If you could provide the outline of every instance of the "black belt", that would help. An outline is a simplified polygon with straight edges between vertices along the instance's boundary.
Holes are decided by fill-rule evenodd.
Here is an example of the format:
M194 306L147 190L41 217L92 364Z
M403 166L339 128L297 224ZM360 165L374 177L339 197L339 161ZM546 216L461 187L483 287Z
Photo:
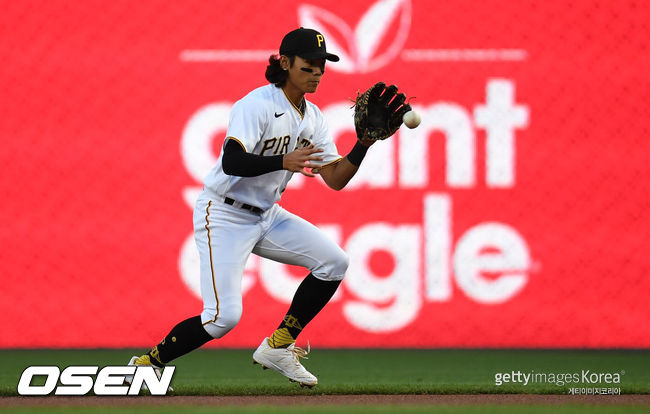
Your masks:
M224 198L224 203L247 210L257 214L260 214L264 212L264 210L258 207L243 203L236 202L234 199L227 197Z

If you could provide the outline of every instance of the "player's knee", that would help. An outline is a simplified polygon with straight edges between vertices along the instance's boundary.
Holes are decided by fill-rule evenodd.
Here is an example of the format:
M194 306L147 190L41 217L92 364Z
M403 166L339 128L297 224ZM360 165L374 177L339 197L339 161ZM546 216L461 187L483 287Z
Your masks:
M342 253L337 263L335 274L338 275L338 280L342 280L344 277L349 265L349 257L346 253L342 251Z
M332 253L325 264L312 272L317 279L326 280L342 280L344 277L349 265L349 257L342 249L338 249L335 253Z
M213 314L204 325L205 330L214 338L220 338L222 337L235 327L241 318L242 314L242 305L237 306L230 306L219 310L217 315L215 311Z
M233 329L239 322L242 315L242 309L240 308L235 310L230 310L229 312L225 312L221 315L218 316L217 321L223 329L227 332Z

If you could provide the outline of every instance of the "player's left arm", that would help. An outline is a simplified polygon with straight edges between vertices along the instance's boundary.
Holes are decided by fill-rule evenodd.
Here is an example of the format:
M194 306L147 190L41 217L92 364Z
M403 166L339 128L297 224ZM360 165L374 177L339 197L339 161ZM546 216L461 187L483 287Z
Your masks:
M323 157L330 162L323 165L319 168L312 169L312 172L319 174L327 185L334 190L338 191L344 188L356 173L370 146L374 144L375 140L357 140L353 148L347 156L331 161L332 156L338 155L335 145L329 133L329 129L326 122L320 111L316 110L314 113L318 116L317 131L320 133L314 137L315 146L323 148Z
M344 188L356 173L368 149L375 141L358 141L348 155L344 157L338 162L323 166L318 171L326 184L331 188L338 191Z

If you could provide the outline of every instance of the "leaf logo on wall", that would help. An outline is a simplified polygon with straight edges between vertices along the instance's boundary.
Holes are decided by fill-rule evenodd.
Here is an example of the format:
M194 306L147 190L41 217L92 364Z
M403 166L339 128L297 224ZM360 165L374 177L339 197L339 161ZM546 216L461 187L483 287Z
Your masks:
M411 22L411 5L410 0L378 0L362 16L355 28L351 27L337 15L332 12L316 6L304 4L298 7L298 18L301 26L315 29L323 34L327 42L328 51L336 54L340 57L340 61L327 67L335 71L346 73L367 73L378 69L390 63L400 52L408 36Z

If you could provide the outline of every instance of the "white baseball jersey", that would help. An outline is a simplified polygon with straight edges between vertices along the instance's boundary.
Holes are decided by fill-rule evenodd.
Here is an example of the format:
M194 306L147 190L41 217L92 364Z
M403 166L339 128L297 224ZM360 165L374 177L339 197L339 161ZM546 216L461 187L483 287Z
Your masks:
M234 139L249 153L265 156L285 154L298 148L313 144L315 148L322 148L324 152L315 154L323 158L322 166L342 159L330 135L324 118L318 107L306 100L304 118L289 100L281 88L270 84L254 90L234 104L231 112L226 136L230 139ZM222 167L223 151L217 163L205 180L205 190L217 196L227 197L266 210L279 200L294 172L282 170L272 172L253 177L230 176L224 173Z

